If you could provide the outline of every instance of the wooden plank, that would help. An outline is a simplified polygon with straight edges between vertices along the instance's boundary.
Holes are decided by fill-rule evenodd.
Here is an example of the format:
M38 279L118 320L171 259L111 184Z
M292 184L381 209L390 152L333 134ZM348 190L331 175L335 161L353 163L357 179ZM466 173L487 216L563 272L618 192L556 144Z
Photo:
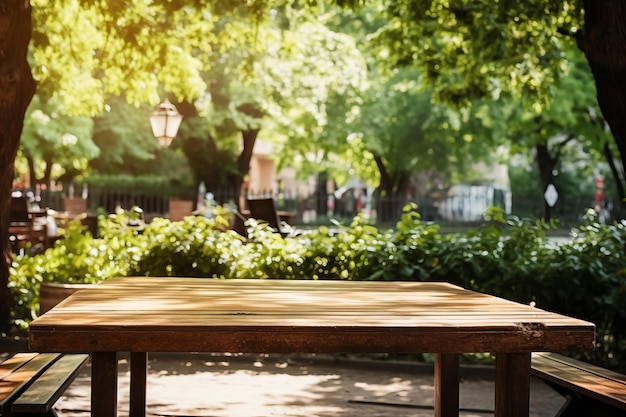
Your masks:
M537 361L537 363L553 363L562 364L568 367L576 368L619 383L626 385L626 375L589 363L562 355L561 354L544 352L538 352L533 354L533 367Z
M19 353L7 359L0 364L0 412L3 406L10 398L14 394L16 389L19 385L19 381L11 381L8 377L18 369L37 355L37 353Z
M204 315L257 315L292 316L313 314L322 316L345 315L363 315L367 313L382 317L394 316L399 314L403 317L456 317L460 319L469 316L473 319L483 317L488 321L507 320L520 316L516 322L521 323L527 322L532 323L543 320L583 325L589 324L580 320L535 309L517 309L508 311L504 307L496 311L492 310L495 306L477 305L471 308L465 307L454 308L425 302L416 296L413 302L403 304L401 299L384 303L372 303L371 309L365 301L356 307L341 303L341 298L314 299L305 305L300 305L278 296L272 299L261 302L251 299L237 299L212 301L210 297L200 297L192 298L184 294L180 295L179 304L173 304L172 299L163 294L156 297L146 294L135 299L124 297L120 294L111 294L107 298L100 300L81 300L73 297L72 304L64 303L63 309L55 309L41 318L59 315L77 315L94 312L115 314L121 310L141 314L181 314ZM315 303L334 303L325 308ZM282 296L289 297L289 293Z
M0 412L5 413L7 407L15 397L20 393L37 377L46 369L59 358L60 354L45 353L47 354L37 354L25 362L12 372L4 377L0 383Z
M394 292L377 285L370 286L357 283L350 287L324 282L325 287L311 286L309 281L300 281L302 288L290 286L273 286L261 285L255 288L238 280L222 281L194 279L196 281L207 281L202 285L189 283L189 279L183 279L186 285L170 283L176 279L165 279L148 281L154 282L153 286L147 286L129 281L129 286L110 285L106 282L96 287L98 290L81 291L72 296L73 306L80 308L81 304L88 308L93 307L115 309L122 307L137 310L155 310L149 306L152 301L168 303L168 309L189 310L201 306L223 306L226 311L234 306L238 308L249 303L256 309L287 309L292 311L294 307L306 311L316 307L322 307L318 303L323 302L324 307L332 309L337 306L333 301L343 301L339 311L350 310L361 311L365 309L376 311L378 307L392 307L397 311L411 312L415 308L420 308L427 313L433 305L438 307L437 311L471 312L479 310L483 312L516 313L524 312L550 316L558 316L532 307L469 291L461 291L455 288L441 287L447 291L435 291L432 286L406 285L398 286ZM172 292L179 294L187 302L174 304L169 297ZM269 290L260 294L260 290ZM267 281L258 281L263 284Z
M561 356L533 355L532 369L533 374L552 383L623 410L626 410L626 385L625 380L626 376L589 364L589 370L584 362L569 358L565 359Z
M47 315L40 320L35 327L48 323L60 322L60 328L64 329L97 327L102 323L126 326L132 328L142 328L165 326L169 328L197 326L224 328L251 325L277 328L289 326L334 327L340 326L352 328L362 327L393 328L411 327L417 330L439 328L441 332L455 332L462 329L475 330L507 330L515 332L527 332L537 338L546 330L583 330L589 326L580 326L565 320L554 319L547 322L537 318L521 315L506 317L467 316L411 315L402 316L370 314L333 314L326 312L303 314L299 313L289 314L270 314L238 312L218 314L195 312L187 314L176 312L165 313L161 311L147 312L136 312L131 310L124 313L103 311L96 317L84 317L89 312L80 313Z
M143 329L108 328L90 331L74 330L52 331L31 329L31 348L58 351L73 346L75 350L146 352L156 351L173 352L199 351L204 352L244 352L248 353L269 352L279 353L298 352L325 353L350 352L355 353L379 352L402 353L429 352L438 353L477 352L508 351L513 352L521 350L531 351L540 349L557 350L566 347L570 350L589 350L594 340L593 333L561 332L550 332L543 338L531 338L514 332L478 331L441 332L435 331L415 331L411 329L389 330L384 329L364 331L360 329L334 328L269 328L261 330L257 327L213 329L193 327L170 329L163 327Z
M37 352L25 352L23 353L18 353L10 357L1 363L0 364L0 381L5 379L9 375L17 369L29 361L36 356L37 356Z
M118 315L143 316L160 317L162 321L170 321L172 315L189 315L192 319L209 320L214 316L216 320L223 320L225 315L231 320L245 321L260 320L273 321L288 318L299 320L310 316L314 321L321 317L354 322L354 316L359 316L359 323L369 317L376 317L370 322L389 321L395 317L399 323L414 326L417 319L421 324L430 321L435 325L466 325L474 323L478 325L508 323L515 326L527 323L541 323L546 326L554 325L569 326L574 325L589 326L590 323L485 295L463 290L453 286L444 285L436 291L437 286L399 285L394 292L384 286L350 282L353 286L347 287L345 281L340 283L325 281L322 286L316 281L298 281L298 287L292 282L275 284L279 281L258 281L259 286L236 280L186 279L147 279L151 286L146 286L144 280L135 278L128 281L129 286L109 285L108 281L98 287L97 291L80 291L71 298L71 304L65 304L63 309L56 309L50 317L37 319L37 322L64 320L56 314L66 315L73 320L82 315L96 314L113 319Z
M370 301L365 297L350 293L309 296L305 297L291 292L272 292L260 297L223 294L201 293L190 294L194 289L178 290L166 287L159 290L147 290L140 292L135 289L127 291L85 292L79 291L71 296L72 304L66 311L88 311L92 307L105 311L115 311L121 307L136 311L152 311L156 310L152 303L164 304L172 311L185 311L204 310L217 312L235 310L250 309L271 313L293 311L309 312L313 311L352 312L358 313L366 310L382 314L390 314L382 308L390 308L394 311L406 314L420 314L429 313L441 315L451 313L474 313L483 314L490 313L535 315L539 317L555 317L565 318L573 322L584 322L580 320L522 305L517 306L512 303L489 302L485 300L465 302L460 298L455 305L454 299L444 303L430 299L418 293L408 297L404 296L393 297L371 292L368 297L375 297L376 301ZM179 294L184 303L173 303L168 294ZM325 303L325 310L318 303ZM432 311L431 307L437 307L437 311ZM55 309L55 314L60 311Z
M61 357L48 368L15 400L12 406L12 412L19 413L47 413L68 387L78 374L83 365L90 356L86 354L69 354Z

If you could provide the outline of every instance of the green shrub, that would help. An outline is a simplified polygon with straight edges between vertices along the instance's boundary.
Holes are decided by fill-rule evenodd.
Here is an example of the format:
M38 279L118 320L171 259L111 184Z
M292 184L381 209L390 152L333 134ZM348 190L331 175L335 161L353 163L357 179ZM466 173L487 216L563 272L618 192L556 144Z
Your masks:
M215 222L221 222L223 217L216 221L200 217L188 217L179 222L171 222L165 219L159 218L154 219L143 231L141 238L141 244L134 257L128 275L165 276L218 277L226 277L230 275L232 264L232 256L245 244L245 240L234 231L222 232Z

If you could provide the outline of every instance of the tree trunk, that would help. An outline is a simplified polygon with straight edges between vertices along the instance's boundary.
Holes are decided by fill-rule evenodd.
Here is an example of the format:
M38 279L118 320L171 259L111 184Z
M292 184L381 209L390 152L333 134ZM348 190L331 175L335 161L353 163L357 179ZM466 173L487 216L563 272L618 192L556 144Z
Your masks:
M42 178L38 182L41 186L45 186L45 188L49 190L50 188L53 163L53 156L48 156L44 158L45 164L44 174Z
M250 163L253 153L254 146L258 135L259 129L249 129L241 132L242 136L243 144L243 148L238 158L238 170L242 175L242 179L248 174L250 167Z
M323 171L318 174L317 186L317 190L316 194L317 196L315 204L316 210L318 216L328 216L328 191L327 187L328 175L328 171Z
M410 182L410 173L402 171L390 173L387 169L384 162L381 157L375 155L375 161L379 170L381 180L375 192L375 196L377 215L377 223L384 224L397 220L401 216L404 205L408 202L406 198L408 189Z
M626 24L626 3L622 0L584 0L585 19L584 27L577 39L579 48L585 53L596 83L598 102L603 115L610 127L620 154L622 166L626 166L626 118L623 111L626 107Z
M37 180L35 168L35 163L33 157L29 155L26 155L27 164L29 169L29 188L33 189L33 191L36 187Z
M243 144L242 150L238 158L238 170L241 175L238 179L237 183L232 184L238 188L242 185L244 177L248 175L250 168L250 161L251 161L255 144L259 131L259 129L248 129L241 132Z
M374 158L379 171L380 176L380 180L379 185L377 188L378 193L379 193L383 196L388 193L391 188L391 178L381 157L377 155L374 155Z
M32 30L31 11L29 0L3 0L0 4L0 203L0 248L4 257L4 262L0 262L0 331L5 332L9 330L10 320L11 295L8 287L9 269L11 254L8 231L12 183L14 176L14 163L19 145L26 110L35 92L35 84L27 60L27 52Z
M537 155L536 158L539 170L540 180L542 188L542 196L549 184L553 182L553 171L557 160L551 156L547 144L538 144L535 146ZM544 221L550 221L552 217L552 210L543 197L544 215Z
M623 211L622 209L625 205L626 194L625 192L624 183L622 180L622 176L619 171L615 164L612 152L608 142L603 146L603 152L606 160L610 168L612 175L613 179L615 183L619 201L616 203L620 206L619 212L622 213Z

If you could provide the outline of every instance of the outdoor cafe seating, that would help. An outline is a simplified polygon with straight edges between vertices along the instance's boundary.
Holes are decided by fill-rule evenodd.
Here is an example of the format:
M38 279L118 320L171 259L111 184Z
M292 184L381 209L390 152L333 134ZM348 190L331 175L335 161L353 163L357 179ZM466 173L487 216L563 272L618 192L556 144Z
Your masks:
M29 201L27 196L13 196L11 200L9 226L9 234L12 246L15 251L25 248L29 243L34 247L41 249L46 249L49 245L49 237L45 210L31 210L29 206Z

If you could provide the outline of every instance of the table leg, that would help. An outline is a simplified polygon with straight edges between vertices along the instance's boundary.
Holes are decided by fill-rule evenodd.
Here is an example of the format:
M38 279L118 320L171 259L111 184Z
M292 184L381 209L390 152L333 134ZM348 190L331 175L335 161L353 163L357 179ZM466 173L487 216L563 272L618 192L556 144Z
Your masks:
M91 354L92 368L91 401L92 417L117 417L117 389L118 365L116 352L95 352Z
M530 388L530 377L531 353L496 353L496 360L495 403L495 417L529 417Z
M144 352L132 352L131 357L130 394L130 417L145 417L146 413L146 389L147 367L147 358L148 354Z
M442 354L440 353L435 355L434 379L435 397L434 399L435 417L459 417L459 354Z

